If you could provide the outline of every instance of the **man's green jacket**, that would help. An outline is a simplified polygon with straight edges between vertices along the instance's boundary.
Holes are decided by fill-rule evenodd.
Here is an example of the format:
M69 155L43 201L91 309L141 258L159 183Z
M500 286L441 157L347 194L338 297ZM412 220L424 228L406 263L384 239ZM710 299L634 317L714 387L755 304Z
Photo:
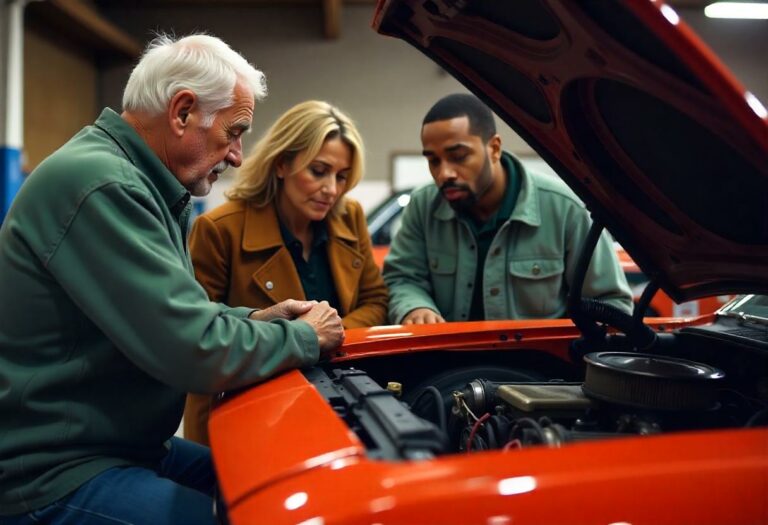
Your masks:
M246 386L286 369L315 363L320 352L313 328L301 321L256 322L245 319L251 310L212 303L193 276L185 239L190 209L189 194L140 137L120 116L107 108L93 125L85 128L38 167L24 183L0 231L0 515L12 515L39 508L62 497L107 468L122 465L152 465L166 453L165 443L179 426L186 392L208 393Z
M560 179L527 171L521 163L508 153L504 153L504 162L513 162L521 180L520 192L511 216L499 229L488 250L483 271L482 292L485 319L520 319L558 318L566 316L566 301L579 253L591 224L588 212L580 201ZM384 279L390 290L389 316L392 323L400 323L409 312L417 308L431 308L449 321L466 321L469 317L475 283L477 260L476 242L469 225L459 218L433 183L413 191L384 265ZM627 312L631 312L632 296L609 237L603 234L593 255L583 287L583 296L600 299Z

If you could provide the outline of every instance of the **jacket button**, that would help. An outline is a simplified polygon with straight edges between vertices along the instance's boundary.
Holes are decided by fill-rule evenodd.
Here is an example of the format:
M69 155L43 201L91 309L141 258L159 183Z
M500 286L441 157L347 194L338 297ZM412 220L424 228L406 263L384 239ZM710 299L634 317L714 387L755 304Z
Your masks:
M497 256L501 253L501 248L499 247L497 247L493 250L492 255Z
M437 269L438 267L438 263L437 259L435 259L431 261L431 265L430 265L432 269Z
M362 265L361 260L357 259L355 259L352 264L353 268L358 268Z
M538 275L541 273L541 269L538 264L534 264L532 268L532 274L534 275Z
M498 288L491 288L490 291L490 295L495 296L499 295L500 291L500 289Z
M265 286L267 290L272 290L274 287L274 283L271 281L266 281Z

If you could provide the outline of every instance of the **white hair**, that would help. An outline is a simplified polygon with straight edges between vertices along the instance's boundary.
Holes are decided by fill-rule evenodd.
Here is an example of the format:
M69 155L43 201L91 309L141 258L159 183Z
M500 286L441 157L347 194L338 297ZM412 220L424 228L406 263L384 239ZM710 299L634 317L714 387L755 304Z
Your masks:
M255 100L262 100L267 93L265 75L219 38L203 34L194 34L175 40L171 36L160 34L150 42L138 64L134 68L126 85L123 97L123 110L147 112L152 115L157 115L165 111L172 97L181 90L188 89L196 94L204 115L203 126L210 126L217 112L233 104L234 87L238 81L244 83L251 91Z

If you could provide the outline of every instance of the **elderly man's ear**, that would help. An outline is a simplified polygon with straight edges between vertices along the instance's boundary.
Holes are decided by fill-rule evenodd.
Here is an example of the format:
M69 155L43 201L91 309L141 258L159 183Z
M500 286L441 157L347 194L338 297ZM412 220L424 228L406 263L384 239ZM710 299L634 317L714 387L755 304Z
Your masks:
M189 124L193 114L197 109L197 97L194 92L187 90L181 90L174 95L169 103L168 112L169 123L172 131L176 136L182 136Z

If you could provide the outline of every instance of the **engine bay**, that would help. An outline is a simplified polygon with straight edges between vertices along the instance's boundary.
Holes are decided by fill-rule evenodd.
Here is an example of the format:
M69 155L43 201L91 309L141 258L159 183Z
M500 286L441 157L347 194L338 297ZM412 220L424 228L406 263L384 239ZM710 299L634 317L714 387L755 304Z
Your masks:
M422 459L446 454L492 450L512 450L536 446L559 447L579 441L655 435L660 433L761 426L768 424L768 346L760 341L722 337L722 327L733 320L722 318L715 325L718 329L686 329L660 335L654 353L628 352L622 336L607 339L604 347L585 354L580 362L562 363L538 360L535 348L509 352L439 351L354 360L355 367L319 367L305 373L351 430L362 440L370 457L382 459Z

